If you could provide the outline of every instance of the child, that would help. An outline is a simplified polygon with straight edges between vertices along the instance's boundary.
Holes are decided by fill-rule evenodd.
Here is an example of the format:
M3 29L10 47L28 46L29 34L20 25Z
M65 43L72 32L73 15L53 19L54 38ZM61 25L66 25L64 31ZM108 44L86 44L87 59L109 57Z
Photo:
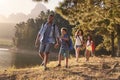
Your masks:
M76 58L76 62L78 62L79 55L81 51L81 49L83 45L83 31L81 30L77 30L75 34L75 48Z
M86 45L86 49L85 53L86 61L89 61L90 54L93 55L94 47L94 43L91 36L89 35L88 34Z
M61 28L61 38L60 36L61 45L58 57L59 64L56 66L59 67L61 66L61 59L63 55L66 59L66 63L65 61L66 65L65 67L68 68L68 61L69 53L69 49L68 45L69 37L67 33L67 29L65 28Z

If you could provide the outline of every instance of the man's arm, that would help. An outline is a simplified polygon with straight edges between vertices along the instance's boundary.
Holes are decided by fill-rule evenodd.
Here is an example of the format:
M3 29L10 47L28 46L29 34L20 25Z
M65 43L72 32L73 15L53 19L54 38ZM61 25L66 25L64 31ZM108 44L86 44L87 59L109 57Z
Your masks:
M38 32L35 43L35 47L38 47L40 35Z
M59 39L60 35L58 28L59 27L55 25L55 31L56 43L59 43Z
M58 28L59 27L55 25L55 32L56 42L55 47L58 47L59 45L59 40L60 36Z
M39 47L38 46L40 40L38 39L40 39L40 35L42 32L44 24L42 24L41 28L38 33L36 39L35 43L35 47Z

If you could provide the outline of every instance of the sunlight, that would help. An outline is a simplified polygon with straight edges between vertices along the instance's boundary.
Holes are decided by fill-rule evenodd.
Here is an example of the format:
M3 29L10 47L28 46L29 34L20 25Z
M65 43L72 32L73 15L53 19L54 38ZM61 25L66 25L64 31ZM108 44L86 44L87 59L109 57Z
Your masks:
M30 13L30 12L34 7L37 3L35 3L31 0L0 0L0 15L8 16L13 13L17 13L21 12L26 14ZM23 5L25 6L22 6Z
M0 15L5 14L3 15L7 15L8 11L4 10L7 8L8 8L9 4L8 6L9 1L7 0L0 0Z
M0 51L8 51L10 49L4 48L0 48Z
M8 1L6 0L0 0L0 7L5 5Z
M5 0L0 0L0 4L5 2Z

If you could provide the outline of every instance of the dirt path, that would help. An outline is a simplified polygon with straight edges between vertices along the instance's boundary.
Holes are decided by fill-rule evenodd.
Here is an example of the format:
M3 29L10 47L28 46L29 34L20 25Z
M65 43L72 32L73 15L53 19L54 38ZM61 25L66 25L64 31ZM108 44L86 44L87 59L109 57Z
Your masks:
M0 72L0 80L120 80L120 58L103 57L92 57L89 62L85 62L85 59L84 58L80 58L78 64L76 61L75 63L75 58L71 58L69 61L69 68L66 69L64 66L64 62L62 62L62 67L58 68L58 66L56 69L57 62L51 62L48 64L49 70L45 71L44 72L43 67L39 66L34 68L18 69L7 70L3 71Z

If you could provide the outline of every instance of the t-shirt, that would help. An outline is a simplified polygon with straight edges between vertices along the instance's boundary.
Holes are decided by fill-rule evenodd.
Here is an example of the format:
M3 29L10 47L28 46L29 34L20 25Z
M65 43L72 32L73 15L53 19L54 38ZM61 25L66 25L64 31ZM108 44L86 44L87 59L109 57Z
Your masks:
M86 47L87 50L94 51L94 44L92 40L90 41L91 40L87 40Z
M67 50L69 49L68 44L68 42L66 40L62 39L60 39L61 43L61 48ZM63 38L68 38L68 35L66 33Z
M76 38L75 45L82 45L83 37L84 36L77 36Z

